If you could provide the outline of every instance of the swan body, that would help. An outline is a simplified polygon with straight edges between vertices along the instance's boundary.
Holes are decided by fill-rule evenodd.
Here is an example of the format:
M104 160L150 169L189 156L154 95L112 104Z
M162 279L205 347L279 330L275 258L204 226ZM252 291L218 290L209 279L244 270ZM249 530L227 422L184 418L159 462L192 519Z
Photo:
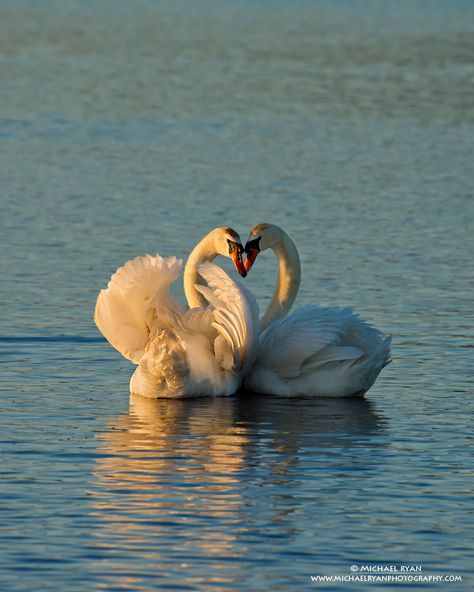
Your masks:
M350 309L333 307L327 308L311 305L305 306L287 315L296 297L301 277L299 256L296 247L287 234L278 225L260 224L252 229L246 247L247 256L246 269L250 270L259 252L269 248L275 252L278 262L278 280L271 302L260 322L261 331L258 355L252 368L245 380L245 387L255 392L286 396L298 396L341 397L363 394L372 386L383 367L390 362L390 338L354 315Z
M237 390L253 362L257 351L258 329L258 310L254 298L241 284L234 281L220 268L209 262L218 254L234 258L238 255L240 239L231 229L217 229L208 234L194 249L188 260L184 275L185 293L192 307L188 309L170 295L170 287L181 274L182 264L176 258L146 255L127 262L112 277L106 290L100 291L96 305L94 319L99 329L113 347L138 366L130 380L130 392L148 397L163 397L172 398L209 395L231 395Z

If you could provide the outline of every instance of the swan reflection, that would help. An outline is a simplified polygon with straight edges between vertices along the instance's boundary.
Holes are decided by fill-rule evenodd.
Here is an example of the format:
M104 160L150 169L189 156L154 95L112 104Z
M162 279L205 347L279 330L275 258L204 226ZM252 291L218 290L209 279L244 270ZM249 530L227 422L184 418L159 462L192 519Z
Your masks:
M108 560L111 571L121 580L135 572L138 563L153 561L155 569L172 574L170 581L188 585L212 584L216 590L224 590L244 576L234 573L235 559L246 557L249 538L264 524L278 530L278 536L293 536L303 525L294 522L306 495L319 495L313 480L312 490L297 491L301 471L333 462L347 450L370 446L373 451L382 444L385 420L366 399L286 399L243 395L229 398L176 400L151 399L132 394L129 411L111 422L108 430L101 434L91 498L91 512L98 527L93 544ZM139 578L147 578L141 565ZM359 462L367 464L367 452ZM134 580L133 587L139 589L139 582Z
M345 448L354 446L361 442L366 442L367 437L380 435L386 425L386 419L376 408L374 404L363 397L341 398L278 398L270 396L255 396L255 394L241 392L240 407L242 416L260 423L271 434L275 447L284 454L297 453L301 447L310 447L322 449L340 447Z
M95 474L96 486L92 496L92 513L98 526L95 545L110 560L110 568L121 585L133 585L133 589L140 589L138 580L129 581L137 563L153 561L160 572L187 572L186 583L200 584L200 574L190 575L187 563L192 556L207 566L206 582L211 582L216 590L220 590L220 572L226 570L226 558L241 556L242 550L237 541L237 530L243 502L239 474L245 458L244 448L248 443L247 431L236 420L235 399L187 400L151 399L132 394L129 412L113 421L108 431L102 434ZM225 577L225 590L231 578L228 573ZM169 579L175 582L180 578L175 574ZM147 577L143 573L143 565L140 569L140 578Z

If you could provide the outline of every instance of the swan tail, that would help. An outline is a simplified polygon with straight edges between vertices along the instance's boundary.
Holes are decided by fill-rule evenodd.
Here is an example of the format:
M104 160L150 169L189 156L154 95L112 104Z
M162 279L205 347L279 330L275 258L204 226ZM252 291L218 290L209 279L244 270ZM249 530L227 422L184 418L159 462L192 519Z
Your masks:
M391 347L392 337L388 336L383 339L380 345L380 350L379 355L382 360L382 368L383 368L392 362L391 352L390 345Z
M378 331L381 337L377 344L372 351L366 353L347 367L347 375L346 388L352 388L353 391L359 394L367 392L372 386L383 368L391 362L390 349L391 337L386 337ZM348 382L350 386L347 387Z
M379 330L360 318L357 314L353 314L350 309L343 309L350 313L345 322L343 332L341 336L341 343L352 346L357 347L362 350L367 352L371 352L379 348L380 344L386 340L386 336Z
M174 257L166 258L159 256L146 255L129 261L113 274L106 289L100 291L96 303L94 319L97 326L108 342L125 357L135 363L139 363L153 330L170 322L182 313L182 306L169 295L169 288L181 273L181 262Z

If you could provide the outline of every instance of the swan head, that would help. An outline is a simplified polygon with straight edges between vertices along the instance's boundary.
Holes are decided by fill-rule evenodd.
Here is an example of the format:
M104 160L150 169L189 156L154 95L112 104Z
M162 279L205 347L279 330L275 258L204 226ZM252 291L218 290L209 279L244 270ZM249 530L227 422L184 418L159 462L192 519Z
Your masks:
M238 273L243 277L247 276L247 271L244 264L242 256L244 252L244 248L241 241L239 234L229 227L219 228L214 231L215 237L214 236L215 250L219 255L231 258Z
M250 232L244 249L246 254L245 268L248 273L253 265L259 253L262 251L273 247L276 239L274 229L278 228L273 225L264 223L254 226Z

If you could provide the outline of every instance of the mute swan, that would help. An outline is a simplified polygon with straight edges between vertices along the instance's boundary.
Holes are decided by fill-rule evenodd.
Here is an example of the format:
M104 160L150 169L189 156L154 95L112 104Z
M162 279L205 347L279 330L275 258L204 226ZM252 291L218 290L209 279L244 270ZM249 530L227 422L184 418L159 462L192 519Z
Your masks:
M348 396L362 394L370 388L383 367L390 362L390 338L357 317L350 309L328 308L307 305L286 316L294 301L300 284L301 272L298 252L292 240L280 227L269 224L259 224L251 230L245 249L247 255L245 266L249 272L261 250L272 249L278 260L278 280L270 304L260 322L261 335L258 357L245 381L245 386L255 392L285 396L306 395L326 397Z
M94 319L98 328L114 348L138 366L131 377L130 392L148 397L176 397L211 395L229 395L235 392L254 361L258 342L258 309L254 298L242 285L235 282L220 268L209 262L219 255L230 257L241 275L246 275L242 257L243 248L239 235L229 228L217 228L204 237L193 250L188 259L184 273L184 289L190 307L188 311L168 291L181 272L181 262L177 258L145 255L129 261L113 274L107 288L99 293L96 304Z

